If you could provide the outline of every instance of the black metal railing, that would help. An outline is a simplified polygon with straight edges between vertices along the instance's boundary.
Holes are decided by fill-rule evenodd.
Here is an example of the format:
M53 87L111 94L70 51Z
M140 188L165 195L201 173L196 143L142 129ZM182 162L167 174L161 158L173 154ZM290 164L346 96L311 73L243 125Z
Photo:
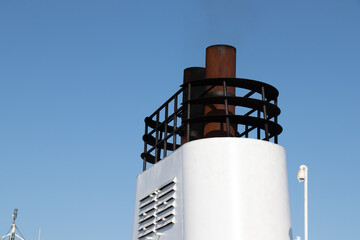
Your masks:
M146 170L146 163L155 164L170 153L180 147L182 143L194 140L191 135L192 127L199 123L203 124L216 122L225 124L226 136L252 138L254 138L268 141L272 139L274 143L278 143L278 135L282 132L282 128L278 123L278 118L280 111L277 105L278 90L269 84L253 80L240 78L215 78L211 79L203 79L190 82L181 86L181 88L150 116L145 118L144 151L141 155L143 162L143 170ZM225 108L222 114L193 116L191 109L195 106L204 106L211 104L222 104ZM200 96L191 97L192 88L203 87L204 91ZM213 88L218 86L222 86L223 92L220 94L210 94ZM236 89L235 94L228 94L227 90L230 86ZM235 112L229 112L229 106L235 108ZM235 129L235 134L231 134L231 130Z

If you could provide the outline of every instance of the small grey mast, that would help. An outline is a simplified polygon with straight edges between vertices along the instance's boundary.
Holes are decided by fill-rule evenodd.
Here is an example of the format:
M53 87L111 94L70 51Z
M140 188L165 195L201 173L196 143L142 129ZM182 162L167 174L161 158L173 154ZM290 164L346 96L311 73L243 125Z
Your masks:
M2 239L6 239L4 238L9 237L9 240L15 240L15 238L22 239L20 240L25 240L24 238L17 227L15 221L17 217L18 213L18 209L14 209L14 211L12 215L13 221L13 222L10 229L8 233L0 238L0 240ZM18 231L21 236L20 236L16 233L16 229Z

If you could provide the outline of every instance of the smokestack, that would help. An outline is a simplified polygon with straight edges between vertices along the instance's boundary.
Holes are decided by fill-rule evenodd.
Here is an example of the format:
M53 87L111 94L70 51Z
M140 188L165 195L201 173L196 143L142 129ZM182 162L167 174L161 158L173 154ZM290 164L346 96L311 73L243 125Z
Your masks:
M234 47L226 45L215 45L209 46L206 50L206 67L205 74L207 79L214 78L235 78L236 74L236 50ZM230 128L229 135L228 133L226 123L216 122L205 123L204 130L204 137L214 137L235 136L236 129L236 125L231 125ZM206 104L204 110L204 116L217 115L235 115L235 106L231 105L225 106L225 104ZM206 96L235 96L235 87L213 86L207 86L207 92Z
M185 85L194 81L204 79L205 77L205 68L199 67L191 67L185 69L184 72L183 84ZM191 123L189 127L190 127L190 139L187 139L187 134L185 134L187 131L187 127L183 132L181 140L181 145L189 141L203 138L203 133L204 123ZM190 114L191 118L196 118L204 116L204 104L193 104L191 107ZM190 99L196 99L200 97L206 91L204 86L191 87ZM183 91L183 104L185 104L188 99L188 91ZM183 114L182 120L184 123L188 116L187 110Z

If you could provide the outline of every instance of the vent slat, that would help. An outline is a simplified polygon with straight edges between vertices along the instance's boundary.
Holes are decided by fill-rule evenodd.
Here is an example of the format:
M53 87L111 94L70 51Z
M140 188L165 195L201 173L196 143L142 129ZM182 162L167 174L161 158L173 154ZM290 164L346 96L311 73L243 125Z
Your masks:
M143 221L145 219L149 218L150 216L154 216L155 214L155 209L153 209L155 208L151 209L146 212L141 213L139 216L139 222Z
M173 189L175 187L175 183L173 182L170 183L166 185L161 188L159 188L159 192L165 192L170 189Z
M153 197L150 196L154 193L152 193L143 198L139 200L140 204L142 202L148 201L148 197L149 199Z
M154 202L155 202L155 198L151 198L151 201L148 201L140 203L139 209L140 208L141 209Z
M174 189L170 189L172 190L168 192L157 199L157 202L160 203L169 199L175 194L175 190Z
M158 212L160 212L167 208L171 206L174 206L175 204L175 200L174 198L170 198L169 200L162 202L158 205L157 204L157 208Z
M146 230L150 228L152 228L152 226L153 225L154 225L153 228L154 226L155 228L155 217L153 220L142 224L139 224L138 232L139 231Z
M161 191L170 185L175 185L175 179L166 184L162 185L159 187L159 191Z
M138 235L138 239L140 239L147 236L151 234L155 234L154 235L156 234L155 229L153 230L144 232L143 234Z
M169 212L170 212L175 209L174 206L170 205L168 205L168 206L160 211L157 212L157 216L163 215L164 213Z
M163 196L172 191L175 191L176 190L175 187L171 187L173 188L166 189L165 191L161 191L158 195L157 197L159 198Z
M171 225L169 224L174 224L174 221L172 220L165 222L164 223L159 225L156 229L157 231L165 227Z
M146 215L150 215L153 213L151 212L155 210L155 204L154 207L149 207L149 209L147 211L143 211L145 210L147 209L144 209L144 210L140 212L139 213L139 217L148 216Z
M161 214L161 217L160 215L156 217L156 222L158 222L162 220L163 219L165 219L171 216L174 216L175 214L174 208L173 210L164 212Z
M154 202L150 204L145 206L141 209L140 208L141 213L140 214L146 213L147 212L151 210L151 209L155 209L156 204L155 200Z
M154 215L150 215L146 218L143 219L139 221L139 225L144 224L146 223L144 222L151 221L152 221L152 218L155 218L155 213Z
M164 223L173 221L174 220L174 216L172 215L170 216L168 216L170 217L164 220L158 221L156 225L156 229L158 229L158 227L164 225Z

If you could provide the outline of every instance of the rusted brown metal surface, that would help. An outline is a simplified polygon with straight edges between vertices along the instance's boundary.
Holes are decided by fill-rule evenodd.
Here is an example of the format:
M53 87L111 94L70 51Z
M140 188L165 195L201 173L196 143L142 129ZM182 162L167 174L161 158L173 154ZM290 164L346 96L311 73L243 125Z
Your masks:
M236 74L236 50L234 47L227 45L215 45L209 46L206 50L206 63L205 78L235 78ZM212 122L204 124L204 130L203 137L219 137L228 136L226 125L226 123ZM225 104L206 104L204 107L204 116L214 115L225 114ZM221 86L207 86L206 90L210 89L206 96L224 96L224 88ZM229 96L235 96L235 87L226 87L228 97ZM229 104L228 109L229 115L235 115L235 106ZM236 125L230 125L230 136L235 136L236 129Z
M184 85L190 82L205 78L205 68L201 67L193 67L184 69L184 76L183 81ZM190 141L193 140L199 139L203 137L203 133L204 125L203 123L193 123L189 125L190 137ZM193 104L190 109L190 114L191 118L202 117L204 114L204 104ZM201 94L205 93L205 87L199 86L201 87L191 87L190 99L194 99L199 98ZM189 141L187 138L187 126L183 132L181 139L181 145ZM188 100L188 91L183 91L183 103ZM188 118L188 114L186 111L183 115L183 122Z

